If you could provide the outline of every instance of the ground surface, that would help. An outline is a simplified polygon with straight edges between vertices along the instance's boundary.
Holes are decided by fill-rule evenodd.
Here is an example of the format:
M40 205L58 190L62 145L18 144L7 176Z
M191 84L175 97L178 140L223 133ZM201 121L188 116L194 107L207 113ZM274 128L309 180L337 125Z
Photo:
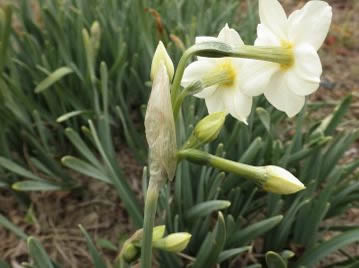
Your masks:
M42 241L53 257L63 263L65 267L91 267L83 236L79 231L78 224L82 224L91 234L94 239L107 239L118 246L128 230L128 216L122 211L121 203L116 194L109 186L84 178L78 178L85 184L85 190L81 193L35 193L30 195L33 202L32 213L26 217L26 211L20 207L14 198L7 192L0 192L0 211L16 224ZM340 128L358 128L359 124L359 15L359 0L332 0L328 1L334 8L334 18L330 33L324 46L320 51L324 69L322 87L310 99L314 102L322 102L326 105L316 113L315 117L319 119L326 115L341 98L349 94L353 94L353 104L345 122ZM14 235L0 227L0 256L12 263L13 267L18 267L18 264L27 259L25 244L17 239ZM128 179L133 181L135 187L139 189L139 179L141 175L141 167L132 160L130 152L121 147L119 151ZM351 209L344 215L337 219L338 223L353 224L359 222L359 209ZM283 2L288 11L302 5L305 1L288 0ZM347 159L359 158L359 142L346 155ZM359 245L353 245L349 248L351 256L359 256ZM105 254L110 261L117 255L115 251L104 249ZM326 260L326 264L341 257L336 253ZM333 235L328 233L327 237Z

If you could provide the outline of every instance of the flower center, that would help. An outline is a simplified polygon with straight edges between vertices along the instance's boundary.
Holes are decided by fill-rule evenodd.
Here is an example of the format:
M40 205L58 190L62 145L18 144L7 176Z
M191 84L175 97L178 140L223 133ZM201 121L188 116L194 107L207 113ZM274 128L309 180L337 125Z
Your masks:
M231 58L226 58L218 61L215 68L212 73L213 77L218 77L218 83L220 86L227 87L232 87L234 84L237 72L235 66L234 66Z
M281 43L281 47L285 49L287 49L291 52L292 56L292 61L288 64L280 64L280 68L282 71L286 71L292 67L294 63L294 56L293 49L294 45L290 42L285 40L282 40Z

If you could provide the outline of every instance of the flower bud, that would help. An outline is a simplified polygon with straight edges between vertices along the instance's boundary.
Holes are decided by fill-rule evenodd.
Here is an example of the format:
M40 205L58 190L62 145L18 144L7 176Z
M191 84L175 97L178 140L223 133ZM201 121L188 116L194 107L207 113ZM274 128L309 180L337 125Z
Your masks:
M305 189L305 186L293 175L287 170L277 166L267 166L263 168L265 168L266 174L266 179L262 186L263 189L269 192L280 194L291 194L299 191Z
M165 231L165 225L160 225L158 226L157 226L153 228L152 241L155 241L160 239L163 238Z
M94 50L96 51L100 48L101 34L101 30L100 25L98 21L95 21L92 25L90 30L91 34L91 39Z
M151 70L150 76L152 81L154 81L157 74L160 68L161 64L161 62L163 62L166 68L167 73L170 80L172 80L174 73L174 66L172 61L167 52L165 47L161 41L160 41L157 47L152 61Z
M185 232L182 232L178 233L174 233L167 236L159 240L153 242L153 247L166 251L176 253L183 251L187 246L190 240L191 236L191 234Z
M136 260L139 256L140 251L138 247L137 247L131 243L126 243L121 251L121 257L128 263L130 263Z
M170 83L165 64L161 61L155 75L151 93L147 107L145 118L145 126L146 138L149 146L150 164L150 172L151 176L157 177L161 180L166 177L170 180L172 180L174 176L176 165L176 152L177 148L176 143L176 134L170 92Z
M208 143L216 139L218 136L224 124L227 113L223 112L216 112L211 114L210 114L205 117L201 120L199 122L195 127L194 132L195 137L203 143Z

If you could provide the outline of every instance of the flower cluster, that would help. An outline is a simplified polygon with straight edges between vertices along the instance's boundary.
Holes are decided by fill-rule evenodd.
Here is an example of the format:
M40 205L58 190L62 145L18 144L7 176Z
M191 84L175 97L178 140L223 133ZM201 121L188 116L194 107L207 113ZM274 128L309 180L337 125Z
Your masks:
M234 58L233 57L215 58L198 57L198 60L190 64L185 70L181 85L186 88L193 83L211 77L220 77L217 83L204 89L194 96L204 98L209 113L220 112L225 112L246 123L246 119L250 113L252 104L252 97L263 94L270 103L279 110L284 112L290 117L296 116L304 105L306 96L316 91L319 86L322 67L317 51L322 45L329 30L332 16L332 9L325 1L309 1L302 9L294 11L288 18L278 0L259 0L259 9L260 23L257 28L257 38L255 42L255 47L278 47L290 52L291 60L286 63L281 63L258 60ZM234 50L244 44L238 33L226 25L220 32L217 38L211 37L197 37L196 43L212 41L219 41L231 46Z

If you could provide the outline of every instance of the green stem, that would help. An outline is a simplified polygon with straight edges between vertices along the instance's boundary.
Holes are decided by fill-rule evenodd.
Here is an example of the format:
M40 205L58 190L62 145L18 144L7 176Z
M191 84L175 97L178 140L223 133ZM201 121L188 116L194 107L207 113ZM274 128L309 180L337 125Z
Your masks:
M215 168L238 175L246 178L255 180L258 183L264 183L267 178L266 172L264 167L253 166L225 159L199 150L193 149L186 149L178 152L177 155L180 160L185 159L191 162L203 165L209 165Z
M156 212L159 193L161 186L159 182L156 177L151 176L149 184L147 191L145 203L144 220L144 225L143 229L144 233L141 254L141 263L140 268L149 268L153 266L151 264L152 260L152 239L153 229Z
M119 262L119 264L118 268L129 268L129 266L126 261L125 262L123 258L121 258Z

